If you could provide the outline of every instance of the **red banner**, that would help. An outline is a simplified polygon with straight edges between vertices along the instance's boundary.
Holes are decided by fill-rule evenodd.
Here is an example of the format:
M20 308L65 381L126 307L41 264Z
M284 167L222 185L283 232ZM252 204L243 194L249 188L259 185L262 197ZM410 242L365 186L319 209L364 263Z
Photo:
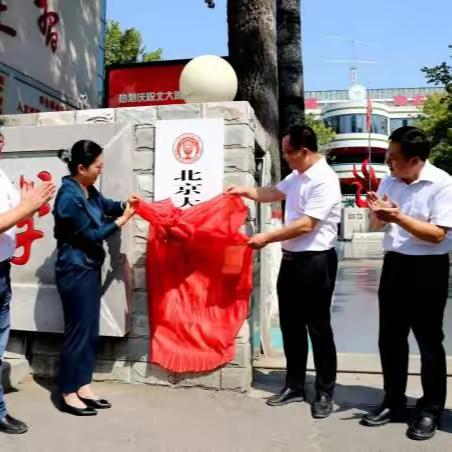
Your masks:
M219 195L211 200L184 210L177 208L168 200L147 204L141 201L137 207L137 213L150 222L147 256L148 308L151 339L149 360L173 372L201 372L210 371L233 360L235 353L235 338L247 315L252 286L252 250L247 245L248 238L239 231L246 220L247 209L241 198L228 195Z

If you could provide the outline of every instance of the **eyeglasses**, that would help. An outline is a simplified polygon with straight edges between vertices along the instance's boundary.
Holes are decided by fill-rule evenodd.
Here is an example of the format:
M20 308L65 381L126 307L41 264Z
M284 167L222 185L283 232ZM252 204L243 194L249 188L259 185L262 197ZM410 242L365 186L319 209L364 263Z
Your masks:
M287 155L292 155L294 154L302 151L306 149L304 148L299 148L301 149L289 150L291 151L284 149L283 148L283 153Z

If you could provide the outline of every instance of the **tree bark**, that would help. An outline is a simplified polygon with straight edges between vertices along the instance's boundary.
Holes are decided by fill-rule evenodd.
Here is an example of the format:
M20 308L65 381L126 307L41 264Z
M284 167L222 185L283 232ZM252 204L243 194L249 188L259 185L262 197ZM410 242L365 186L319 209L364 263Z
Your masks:
M228 0L227 14L228 18L229 50L230 61L237 73L239 84L237 100L247 100L254 109L257 117L268 134L270 139L270 151L272 155L274 179L279 180L280 176L280 168L278 102L278 70L276 24L276 7L275 0Z
M278 60L279 102L279 120L280 124L279 139L292 125L299 124L303 124L305 115L304 95L303 72L301 44L301 0L277 0L277 38ZM290 171L283 159L282 162L282 176L287 175Z

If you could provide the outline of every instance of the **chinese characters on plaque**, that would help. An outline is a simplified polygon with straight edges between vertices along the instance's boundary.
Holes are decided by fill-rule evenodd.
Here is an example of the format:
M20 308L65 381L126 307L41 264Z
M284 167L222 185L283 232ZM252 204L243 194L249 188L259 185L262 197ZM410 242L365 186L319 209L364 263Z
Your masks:
M200 119L198 120L178 120L158 121L156 127L156 142L154 196L155 200L170 198L176 207L185 208L193 206L201 202L209 200L222 192L223 188L224 156L224 119Z

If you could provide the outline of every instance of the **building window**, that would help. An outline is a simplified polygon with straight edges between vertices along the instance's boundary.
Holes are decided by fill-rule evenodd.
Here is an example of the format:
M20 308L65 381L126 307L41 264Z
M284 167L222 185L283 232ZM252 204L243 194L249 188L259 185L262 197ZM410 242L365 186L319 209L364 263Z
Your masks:
M366 122L366 114L347 114L345 115L340 115L327 118L324 121L326 125L334 130L338 134L361 133L367 133ZM388 135L388 120L385 116L373 114L372 117L372 125L371 132L379 134Z
M391 118L390 121L390 125L391 133L395 130L401 127L407 126L411 126L415 124L415 118Z

